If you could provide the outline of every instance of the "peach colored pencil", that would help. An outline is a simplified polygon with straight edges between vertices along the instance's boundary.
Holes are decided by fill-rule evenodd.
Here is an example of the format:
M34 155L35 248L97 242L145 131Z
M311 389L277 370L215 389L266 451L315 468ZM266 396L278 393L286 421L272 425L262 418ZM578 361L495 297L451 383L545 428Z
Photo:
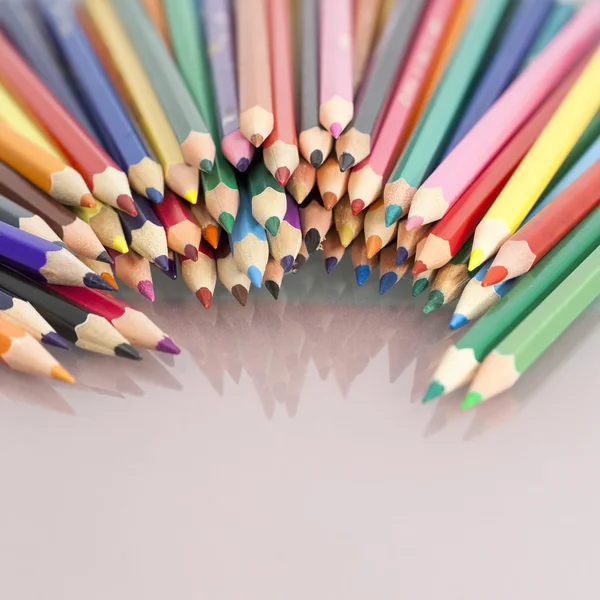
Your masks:
M600 37L600 2L595 1L586 4L561 31L547 47L512 84L482 118L426 180L414 196L409 215L408 229L439 220L467 189L494 157L528 119L544 99L585 55L597 44Z
M286 185L291 175L299 165L299 155L295 122L294 85L292 57L291 13L290 0L268 0L268 19L270 43L271 70L273 79L273 95L274 129L264 143L263 159L268 169L282 186Z
M266 0L236 0L236 17L240 118L240 131L255 147L259 147L272 131L274 126L274 118L272 101L271 68L269 57L269 38Z
M379 10L381 4L381 0L354 0L353 23L353 81L354 91L357 91L362 81L375 40Z
M321 124L337 139L352 119L354 114L352 72L352 45L351 40L352 16L352 0L320 0L320 101L319 116Z

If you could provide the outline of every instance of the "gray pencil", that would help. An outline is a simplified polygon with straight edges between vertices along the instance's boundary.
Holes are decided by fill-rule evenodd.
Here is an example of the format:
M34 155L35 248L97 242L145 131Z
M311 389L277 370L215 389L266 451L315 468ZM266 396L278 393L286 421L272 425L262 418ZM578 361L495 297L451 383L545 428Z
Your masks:
M299 148L302 155L315 169L320 167L331 151L333 140L331 134L320 125L319 116L319 41L318 0L303 0L299 5L300 17L300 85L301 89L300 110L300 125Z
M341 170L345 171L369 156L371 149L371 137L389 91L396 79L410 44L414 29L426 4L425 0L412 0L398 3L393 9L371 60L370 65L361 85L355 105L355 116L352 125L337 141L336 150Z

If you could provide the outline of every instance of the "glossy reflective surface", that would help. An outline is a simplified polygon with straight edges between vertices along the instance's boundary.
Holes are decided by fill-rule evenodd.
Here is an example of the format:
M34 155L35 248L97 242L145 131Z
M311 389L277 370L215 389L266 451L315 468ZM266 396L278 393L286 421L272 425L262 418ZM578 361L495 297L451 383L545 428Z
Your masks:
M381 298L377 294L377 272L363 289L357 289L347 257L328 278L316 256L295 276L286 277L278 303L264 291L253 290L245 310L220 289L209 312L182 285L155 273L156 306L125 292L126 299L149 314L184 350L178 358L145 353L141 364L73 352L59 357L79 380L73 388L2 371L0 397L0 528L0 597L18 600L192 599L347 600L413 598L499 600L529 598L557 599L594 597L600 526L597 507L600 329L598 304L579 321L510 394L466 414L459 410L460 394L425 407L418 403L437 361L453 338L447 328L450 310L422 316L423 299L412 301L406 281Z

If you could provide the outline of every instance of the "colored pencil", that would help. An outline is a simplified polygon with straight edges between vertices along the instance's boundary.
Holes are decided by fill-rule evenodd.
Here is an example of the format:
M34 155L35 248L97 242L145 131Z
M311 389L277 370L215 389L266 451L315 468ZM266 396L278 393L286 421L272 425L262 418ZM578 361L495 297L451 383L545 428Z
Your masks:
M162 203L154 207L159 220L162 224L166 233L168 247L177 253L186 257L193 261L197 260L198 250L201 238L201 229L193 217L188 206L183 203L173 192L167 189Z
M226 158L241 172L245 172L252 161L254 153L254 147L241 133L239 123L239 108L236 72L235 43L235 35L230 0L205 0L200 8L202 12L212 76L212 80L219 119L221 139L221 149Z
M545 19L553 6L554 0L523 0L515 10L490 63L477 86L445 151L446 156L480 119L498 98L515 77Z
M576 82L498 197L492 205L477 227L469 268L473 270L496 252L499 248L516 230L554 175L600 107L600 78L596 76L600 70L600 47L594 54Z
M364 224L364 232L366 243L368 257L372 258L396 236L398 225L395 221L389 228L385 222L385 207L382 199L371 206L366 212Z
M167 239L165 231L150 202L142 196L134 193L134 200L138 214L136 217L122 215L121 222L127 245L138 254L153 263L165 272L169 269Z
M352 0L319 0L319 15L320 81L319 120L322 125L337 140L354 116L354 110L352 76Z
M396 264L399 266L403 264L416 253L417 246L424 238L430 234L431 227L427 225L407 232L406 225L406 220L402 220L398 224L396 247ZM426 242L420 247L420 252L423 253L426 246Z
M306 245L303 241L297 256L294 262L292 269L292 273L297 273L304 265L309 258L309 254Z
M0 269L0 286L12 294L32 304L37 311L42 315L62 337L80 348L93 352L138 360L141 358L124 337L114 329L112 325L102 317L89 314L84 310L71 304L44 286L34 282L10 270Z
M552 117L583 69L583 64L569 74L564 80L545 100L532 115L530 119L492 160L488 166L476 179L463 195L449 209L444 218L436 223L415 265L416 270L423 269L440 268L450 260L473 234L478 224Z
M3 29L20 53L37 73L52 93L76 120L92 137L96 138L96 134L75 91L68 80L68 76L60 63L55 46L45 30L41 17L37 8L37 3L26 1L19 2L9 1L2 4L2 12L0 16L0 23Z
M215 249L217 248L221 234L221 227L208 211L203 197L201 197L198 203L192 206L191 209L192 214L201 228L203 238Z
M268 169L282 186L287 185L288 180L299 164L299 156L295 117L294 94L294 83L292 59L291 0L267 0L268 12L268 25L270 44L270 58L271 62L274 124L273 130L264 142L263 159Z
M317 174L317 170L303 158L301 158L298 166L290 178L286 187L298 204L302 204L315 185Z
M234 297L240 305L245 306L246 304L251 282L247 275L239 269L231 253L230 245L228 236L221 236L218 247L215 252L217 267L217 278Z
M298 206L290 194L286 194L286 211L276 236L267 231L267 235L270 252L273 258L280 263L285 273L291 272L295 259L299 252L303 242L303 238L299 210Z
M412 291L412 296L416 297L423 293L434 279L437 272L437 270L434 269L425 271L413 276ZM426 236L417 244L416 250L416 254L419 254L426 241Z
M278 299L283 279L284 271L279 262L272 257L269 257L263 278L263 283L266 288L274 299Z
M378 254L371 258L367 258L367 253L366 244L363 236L358 236L353 242L350 251L351 258L356 280L358 286L363 286L369 278L376 267L379 259L378 258Z
M0 194L0 221L1 221L28 233L66 248L66 246L53 230L47 225L43 219L29 210L18 205Z
M69 206L95 206L95 201L86 183L78 172L33 142L23 136L2 120L0 124L0 159L40 189L47 193L56 201Z
M252 167L249 172L248 183L251 199L252 211L252 215L256 221L270 233L276 235L282 220L287 210L285 189L276 179L268 169L263 161L258 160Z
M13 48L4 36L0 34L0 53L3 57L0 67L0 80L12 95L34 115L72 165L83 177L94 196L98 199L119 209L133 214L135 210L127 177L104 151L81 127L62 106Z
M112 291L118 290L118 286L116 281L114 278L114 273L112 267L113 262L109 255L110 264L106 262L91 259L78 255L77 258L88 268L104 280L110 286L107 288L103 288Z
M228 233L232 232L235 220L239 209L240 197L237 182L233 171L227 162L221 160L220 153L217 153L215 163L211 173L202 173L202 180L204 191L205 203L209 212Z
M66 245L73 252L99 261L110 262L110 258L90 226L78 218L69 210L56 202L35 187L17 173L4 164L0 163L0 193L16 204L28 210L42 218L52 230Z
M262 285L262 281L269 254L269 249L265 229L253 218L250 194L248 189L245 187L240 190L240 209L232 232L230 236L230 248L236 264L241 271L248 276L253 285L259 289Z
M426 8L396 85L389 102L389 106L382 115L380 133L374 138L370 154L353 169L348 185L349 194L352 201L362 202L365 207L370 205L380 196L384 178L388 178L395 158L406 142L410 121L429 74L434 66L437 53L456 7L457 0L434 0ZM385 219L389 226L397 219L391 206Z
M207 172L211 171L215 155L215 146L205 122L198 110L168 51L146 13L137 0L120 0L111 2L120 19L139 58L178 140L185 163Z
M176 193L192 204L196 202L199 183L199 174L197 168L185 164L179 143L139 59L111 3L106 1L85 0L84 4L85 10L78 11L78 16L94 48L113 84L130 110L136 114L137 121L163 168L165 183Z
M323 204L327 210L331 211L340 199L346 194L350 175L349 171L343 172L340 170L338 162L334 156L330 156L325 162L317 171L317 183L320 194L323 200Z
M180 255L181 271L182 277L189 290L193 292L206 310L210 308L217 279L217 268L214 254L214 250L204 239L200 244L198 254L198 259L195 261L190 260L186 257Z
M435 168L444 150L465 102L485 60L497 32L510 6L510 0L482 0L477 5L435 94L429 104L384 189L384 199L387 206L395 206L394 212L400 217L406 213L416 191Z
M482 283L483 287L495 285L522 275L527 272L600 203L600 150L598 160L591 167L502 245ZM600 149L600 139L597 147Z
M398 283L411 267L411 261L407 260L397 266L396 257L396 249L393 243L384 248L380 253L380 267L379 294L382 295L388 292L392 287Z
M333 214L324 207L318 194L313 192L299 209L303 238L309 254L313 253L320 249L323 241L333 222Z
M176 280L178 278L178 274L176 253L169 249L167 254L168 258L168 269L165 271L161 271L164 273L172 280Z
M23 329L40 343L56 347L67 350L70 348L68 344L37 311L30 303L14 296L5 290L0 285L0 318L14 325Z
M274 119L272 98L271 65L269 53L269 35L267 19L267 0L236 0L235 5L236 9L237 55L238 84L240 109L239 122L240 130L245 138L251 142L255 147L259 147L270 134L274 126Z
M425 0L414 0L410 2L395 3L372 55L354 107L354 119L352 125L340 137L336 144L336 152L341 171L345 171L369 156L377 122L381 117L382 110L403 63L416 26L425 5Z
M111 289L108 284L73 256L71 252L55 244L4 223L0 222L0 264L10 267L38 281L63 285L83 286L106 290Z
M329 274L342 259L345 253L345 248L342 244L336 229L333 225L326 235L322 244L323 256L326 272Z
M449 263L445 265L437 272L426 304L423 311L426 315L448 304L459 297L472 276L469 273L467 265L471 249L471 243L466 243L464 247L453 257Z
M49 286L52 291L89 313L95 314L107 320L123 336L135 347L159 351L165 353L177 355L180 351L176 344L152 321L143 313L129 306L120 300L106 293L66 286Z
M365 213L361 212L354 216L348 195L346 195L334 206L333 213L335 226L340 238L342 244L346 249L354 239L363 231L364 227Z
M462 405L463 409L471 408L513 387L520 378L564 332L593 302L600 294L600 248L598 248L589 256L542 302L486 357L475 377L468 394Z
M68 5L51 5L41 2L40 6L50 30L80 94L85 98L85 105L91 115L104 144L119 167L127 174L130 184L134 190L157 203L162 201L164 189L164 179L161 166L151 158L138 135L97 58L94 51L79 24L73 8Z
M381 3L381 0L356 0L353 4L353 86L355 94L360 86L367 68L376 37L379 12ZM306 40L305 35L302 40ZM316 28L316 19L314 22Z
M125 254L120 254L113 250L108 250L109 254L114 262L114 271L117 278L130 288L138 292L153 303L155 299L155 295L150 266L149 261L131 250Z
M70 373L55 360L53 356L42 347L26 330L11 323L0 317L0 345L2 349L0 355L0 361L12 369L26 373L48 377L73 384L75 380Z
M573 271L600 244L600 207L596 209L543 258L507 295L490 310L453 346L447 351L434 374L433 380L423 400L428 401L444 394L449 393L471 381L477 369L486 356L537 306L562 282L570 275Z
M96 208L74 208L75 214L90 226L102 244L107 248L111 248L121 253L125 253L129 250L118 214L112 207L98 202Z
M332 135L320 125L319 118L319 29L318 6L319 0L305 0L299 4L300 18L300 35L301 40L299 73L300 81L300 109L299 122L300 126L299 147L302 156L315 168L319 168L330 154L333 144Z
M154 26L159 33L167 49L171 46L171 41L170 32L167 23L165 12L165 5L172 4L169 0L141 0L142 3Z
M600 31L600 4L595 2L586 5L558 35L538 57L509 87L493 106L423 183L415 197L410 209L411 227L439 220L467 189L495 156L525 123L545 98L591 50Z

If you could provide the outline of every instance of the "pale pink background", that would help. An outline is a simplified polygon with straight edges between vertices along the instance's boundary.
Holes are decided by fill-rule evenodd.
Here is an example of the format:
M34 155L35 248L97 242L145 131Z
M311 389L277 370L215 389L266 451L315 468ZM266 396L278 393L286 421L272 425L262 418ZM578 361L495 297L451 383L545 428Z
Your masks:
M155 274L159 298L155 306L126 293L135 306L142 307L185 348L175 360L147 353L142 364L72 352L59 357L79 378L73 389L0 370L0 598L11 600L309 600L522 600L584 599L598 597L600 403L598 398L600 334L597 309L587 313L508 396L465 415L459 409L460 395L425 407L417 403L437 359L451 340L446 329L448 310L424 317L403 283L380 300L373 279L365 289L356 289L347 260L327 279L320 260L312 258L300 274L287 278L278 304L264 292L252 291L252 304L243 310L221 292L208 312L183 287Z

